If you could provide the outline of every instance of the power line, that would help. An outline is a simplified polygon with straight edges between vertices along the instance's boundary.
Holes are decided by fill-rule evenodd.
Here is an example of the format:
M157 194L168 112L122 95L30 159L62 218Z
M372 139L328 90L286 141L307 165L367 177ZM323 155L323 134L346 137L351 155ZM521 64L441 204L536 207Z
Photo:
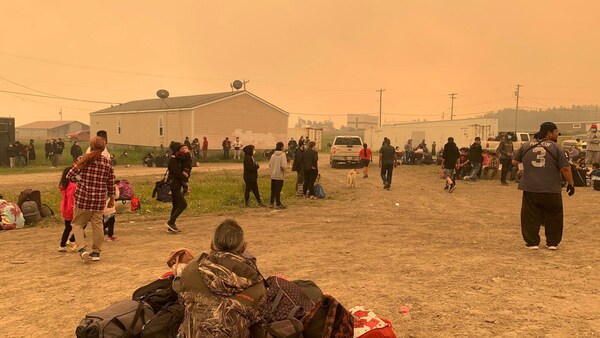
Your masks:
M58 97L57 95L52 94L40 91L29 87L18 83L8 79L2 76L0 76L0 80L1 79L5 81L16 85L29 90L43 94L51 96Z
M0 90L1 93L5 93L30 96L41 97L54 99L58 99L74 101L91 103L108 104L120 104L122 103L114 102L99 101L82 99L63 97L50 96L46 95L36 94L17 92L12 91Z

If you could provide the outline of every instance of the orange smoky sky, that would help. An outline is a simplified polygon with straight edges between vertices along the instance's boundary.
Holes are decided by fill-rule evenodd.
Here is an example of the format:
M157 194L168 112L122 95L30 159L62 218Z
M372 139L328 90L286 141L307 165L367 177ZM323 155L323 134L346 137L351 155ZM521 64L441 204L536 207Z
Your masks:
M16 116L17 126L37 120L58 120L61 108L64 120L79 120L89 124L89 113L107 107L109 102L119 103L155 97L156 90L163 88L178 96L229 91L231 81L238 79L249 80L248 90L289 112L291 125L300 117L311 120L333 119L336 126L345 124L347 113L379 114L379 89L383 88L383 122L420 119L435 120L449 114L450 100L447 93L458 93L454 112L459 119L515 105L514 92L516 84L523 84L521 106L532 108L600 103L599 31L597 17L600 7L599 1L487 1L483 0L335 1L131 1L20 0L3 2L0 17L0 80L1 116ZM32 96L26 94L72 98L81 101Z

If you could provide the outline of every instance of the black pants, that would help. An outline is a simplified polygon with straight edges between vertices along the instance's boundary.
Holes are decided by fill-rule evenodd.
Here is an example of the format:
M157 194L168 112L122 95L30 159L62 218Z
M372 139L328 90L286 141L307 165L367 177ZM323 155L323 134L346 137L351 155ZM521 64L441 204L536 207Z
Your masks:
M69 235L72 231L71 220L65 220L64 223L64 228L62 236L61 235L60 247L65 247L68 239L69 239ZM74 235L71 235L70 241L75 243L75 240Z
M381 169L381 177L385 185L387 181L387 186L391 186L393 170L394 169L394 165L393 163L391 164L382 164Z
M302 184L303 186L304 182L304 171L302 170L298 170L297 173L297 178L296 183L295 190L297 189L298 185Z
M181 188L176 189L171 189L172 199L172 208L169 221L168 222L169 225L175 225L177 219L181 214L187 207L187 203L185 199Z
M304 195L309 194L309 196L315 196L314 185L318 174L318 170L316 169L311 169L309 170L305 170L303 171L304 175L303 190Z
M500 159L501 165L502 163L501 176L501 182L506 182L506 177L509 172L510 172L512 165L512 161L509 157L509 159Z
M277 206L279 206L282 204L281 201L281 193L283 186L284 181L282 180L277 180L271 179L271 189L270 202L271 206L275 201Z
M225 148L223 148L224 154L224 159L228 159L229 157L229 149Z
M261 198L259 192L257 181L245 181L245 187L244 198L246 203L249 203L250 193L251 191L254 195L258 203L262 203Z
M116 215L112 214L114 215L108 216L103 216L103 226L107 236L112 237L113 237L114 233L114 227Z
M549 246L556 246L561 242L563 229L563 212L562 197L560 193L536 193L523 191L521 215L521 224L522 234L527 246L534 246L539 245L540 241L539 231L542 224L545 228L546 244Z

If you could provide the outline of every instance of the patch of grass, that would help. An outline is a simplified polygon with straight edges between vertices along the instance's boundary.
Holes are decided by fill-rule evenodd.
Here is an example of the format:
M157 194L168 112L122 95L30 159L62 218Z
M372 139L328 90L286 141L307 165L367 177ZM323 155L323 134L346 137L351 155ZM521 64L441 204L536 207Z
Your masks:
M207 213L234 212L244 207L244 184L241 172L224 171L221 171L192 175L190 182L191 193L185 197L189 207L184 211L184 216L199 216ZM150 216L155 217L159 215L167 218L171 209L171 203L158 202L151 196L156 182L162 178L162 174L154 176L135 177L129 180L133 187L135 194L140 200L142 209L136 213L127 215L126 219L134 219L144 216ZM60 207L61 194L58 189L58 176L55 182L48 182L37 186L42 195L42 203L47 204L55 213L54 217L42 221L40 225L61 222ZM284 184L282 195L283 203L295 197L295 175L290 174ZM260 175L259 180L259 190L263 203L268 204L270 193L270 179L268 175ZM9 201L17 202L20 191L8 191L4 193L4 198ZM253 195L251 193L250 198L252 206L256 203Z

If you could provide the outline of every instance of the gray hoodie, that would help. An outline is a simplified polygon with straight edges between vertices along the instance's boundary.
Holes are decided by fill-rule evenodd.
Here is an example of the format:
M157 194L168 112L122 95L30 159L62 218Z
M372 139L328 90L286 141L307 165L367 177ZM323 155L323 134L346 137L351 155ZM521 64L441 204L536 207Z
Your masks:
M287 161L285 153L282 151L275 151L271 157L269 164L270 172L270 176L272 180L284 180L284 176L285 170L287 166Z

